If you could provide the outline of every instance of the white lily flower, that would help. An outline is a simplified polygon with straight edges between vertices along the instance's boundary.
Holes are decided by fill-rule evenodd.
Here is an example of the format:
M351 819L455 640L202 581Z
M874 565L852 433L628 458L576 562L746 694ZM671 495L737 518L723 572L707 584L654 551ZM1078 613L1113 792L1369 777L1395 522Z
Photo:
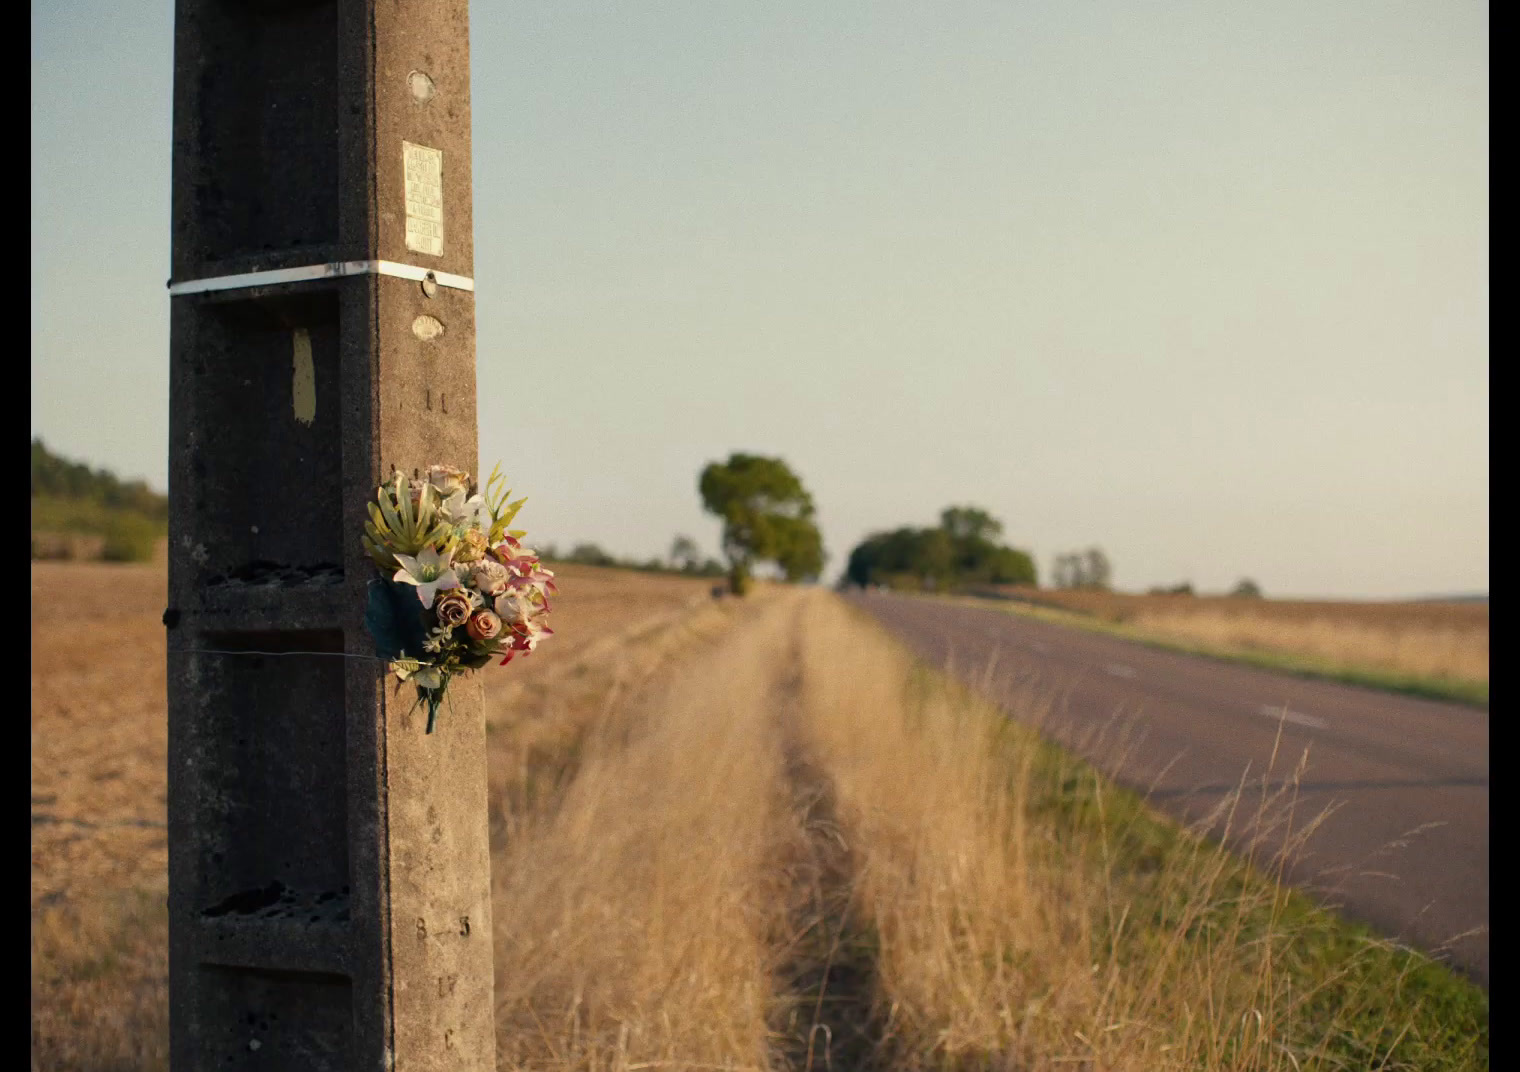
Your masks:
M447 523L454 524L464 519L466 512L466 500L465 491L461 488L454 491L443 498L439 506L440 514Z
M450 524L472 526L487 530L492 519L483 497L479 494L466 498L465 490L461 488L453 491L439 504L439 510L444 520Z
M484 532L488 532L494 520L491 510L482 495L477 494L466 501L466 507L470 509L468 519L470 523Z
M441 555L433 547L427 547L417 556L399 554L395 556L402 568L395 573L392 580L417 586L419 599L424 607L431 607L438 591L452 589L460 586L460 581L451 565L452 553Z

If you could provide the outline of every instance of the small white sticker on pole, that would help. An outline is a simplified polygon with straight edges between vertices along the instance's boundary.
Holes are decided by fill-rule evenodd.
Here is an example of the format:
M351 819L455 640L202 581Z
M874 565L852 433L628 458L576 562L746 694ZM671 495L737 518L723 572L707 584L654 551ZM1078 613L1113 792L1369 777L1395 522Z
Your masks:
M438 256L443 254L443 212L442 151L403 141L406 214L406 246L408 250Z

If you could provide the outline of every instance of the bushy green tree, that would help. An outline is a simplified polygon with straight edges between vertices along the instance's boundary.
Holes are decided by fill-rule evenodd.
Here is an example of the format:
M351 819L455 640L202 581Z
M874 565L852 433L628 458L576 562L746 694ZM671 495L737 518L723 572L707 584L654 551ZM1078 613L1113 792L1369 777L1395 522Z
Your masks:
M699 477L699 490L706 510L723 520L723 550L730 563L731 586L738 595L747 590L755 564L765 561L776 563L788 581L812 580L821 573L824 562L822 539L814 518L815 504L799 478L781 459L735 452L724 462L709 462Z
M955 574L956 560L954 542L943 529L903 527L898 529L869 536L851 552L846 569L846 576L857 585L896 584L911 580L923 587L946 587Z
M971 584L1035 584L1037 579L1033 559L1026 552L994 542L1003 532L1002 523L978 507L950 507L943 511L939 528L905 527L869 536L851 552L844 578L860 586L879 584L898 585L905 583L940 590Z
M941 514L941 528L956 540L977 539L993 542L1001 536L1003 531L1003 524L983 509L972 506L947 507Z

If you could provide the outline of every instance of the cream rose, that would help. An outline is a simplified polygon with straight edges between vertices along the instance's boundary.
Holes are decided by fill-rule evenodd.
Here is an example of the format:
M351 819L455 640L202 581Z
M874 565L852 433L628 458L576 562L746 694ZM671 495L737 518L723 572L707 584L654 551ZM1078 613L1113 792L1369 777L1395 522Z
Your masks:
M494 559L486 559L474 565L471 575L471 584L484 595L490 597L498 596L506 590L511 576L507 569Z
M468 473L448 466L435 465L430 467L428 471L428 481L441 491L447 497L455 492L466 490L468 482Z
M532 606L515 591L509 591L497 597L494 601L494 611L506 622L514 624L525 621L532 612Z

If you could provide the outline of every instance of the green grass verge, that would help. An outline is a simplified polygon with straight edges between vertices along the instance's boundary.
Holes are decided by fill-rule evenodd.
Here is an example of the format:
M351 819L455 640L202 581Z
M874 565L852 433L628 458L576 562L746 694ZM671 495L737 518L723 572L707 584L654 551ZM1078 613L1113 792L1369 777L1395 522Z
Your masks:
M48 537L93 536L100 539L100 557L107 561L135 562L151 560L158 541L167 535L167 523L128 509L107 506L89 499L38 495L31 498L32 558L44 557L51 553L50 546L59 542Z
M1344 664L1311 656L1263 650L1221 648L1159 635L1131 626L1110 622L1084 614L1012 601L960 596L933 596L948 601L994 609L1037 620L1103 634L1151 647L1271 670L1302 677L1344 683L1430 699L1459 703L1484 709L1489 707L1489 682L1437 677L1428 677L1360 665Z
M1032 804L1092 840L1100 826L1106 833L1109 861L1086 861L1110 883L1115 901L1130 906L1127 930L1097 936L1097 945L1113 942L1122 972L1139 974L1150 968L1167 939L1186 922L1189 944L1236 943L1242 978L1219 989L1254 992L1258 999L1300 994L1284 1042L1308 1067L1360 1069L1487 1070L1489 1061L1489 998L1481 987L1426 955L1391 942L1315 903L1310 897L1279 882L1275 876L1156 813L1137 793L1115 787L1091 766L1054 745L1040 741ZM1196 896L1201 857L1215 870L1212 901L1200 911ZM1270 944L1272 980L1264 980L1260 964ZM1098 808L1096 786L1102 785L1102 807ZM1241 810L1254 808L1248 793Z
M1093 913L1092 958L1122 979L1201 991L1195 999L1219 1002L1221 1007L1266 1009L1275 1048L1289 1057L1272 1068L1414 1070L1437 1072L1486 1072L1489 1066L1489 996L1483 988L1439 961L1377 935L1286 884L1273 861L1244 858L1210 835L1185 827L1158 811L1138 793L1118 786L1087 761L1009 718L1001 726L994 746L1008 753L1010 777L1020 766L1012 756L1032 749L1023 804L1056 866L1073 869L1109 909ZM1263 798L1259 782L1244 785L1237 812L1268 823L1291 805L1291 797ZM914 687L969 697L974 691L919 662ZM1202 1068L1236 1067L1227 1039ZM1177 965L1194 957L1206 960L1210 967L1184 972Z

